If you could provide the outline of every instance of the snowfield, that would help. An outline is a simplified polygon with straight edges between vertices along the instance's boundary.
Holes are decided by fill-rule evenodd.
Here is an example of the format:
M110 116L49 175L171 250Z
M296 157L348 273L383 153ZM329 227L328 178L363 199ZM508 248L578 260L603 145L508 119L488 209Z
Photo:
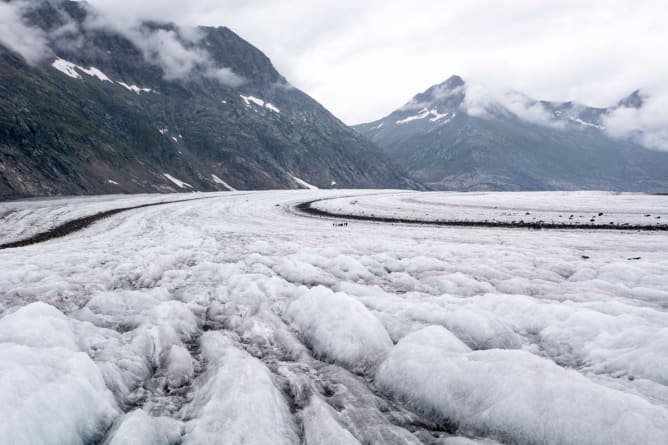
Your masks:
M17 241L76 218L112 209L166 201L185 200L121 212L67 236L24 247L0 249L0 444L247 444L251 445L472 444L668 444L668 234L664 232L477 228L379 223L314 217L297 211L296 204L318 200L312 205L336 213L388 215L420 220L489 220L497 218L594 218L597 224L620 223L655 225L668 218L668 196L593 192L551 193L428 193L389 191L300 190L286 191L92 197L4 203L0 205L0 241Z
M333 213L371 217L400 218L429 222L440 221L467 221L513 223L539 223L574 225L578 224L604 226L612 224L625 225L659 226L668 224L668 200L666 196L635 193L584 192L532 192L476 193L436 192L416 194L406 192L366 198L354 196L316 202L313 207Z
M108 210L130 207L146 204L189 199L197 196L190 194L153 195L149 194L139 195L116 195L64 198L55 198L47 200L35 200L4 202L0 202L0 244L12 242L31 237L36 234L53 228L68 221L102 212Z

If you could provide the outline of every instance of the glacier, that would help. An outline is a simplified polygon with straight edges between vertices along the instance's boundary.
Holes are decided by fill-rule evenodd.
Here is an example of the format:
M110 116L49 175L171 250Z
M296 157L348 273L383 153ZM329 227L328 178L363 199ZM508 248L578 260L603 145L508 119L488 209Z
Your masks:
M0 444L27 444L367 444L668 444L668 241L665 231L443 227L428 224L445 218L466 221L522 218L548 221L581 217L603 224L656 226L668 217L668 196L595 192L492 193L429 193L383 190L296 190L251 192L243 191L191 194L78 197L0 203L0 244L23 239L83 216L146 204L158 205L122 211L69 235L22 247L0 249ZM345 215L397 216L422 221L422 225L344 219ZM319 217L299 211L298 204L309 202L340 217Z

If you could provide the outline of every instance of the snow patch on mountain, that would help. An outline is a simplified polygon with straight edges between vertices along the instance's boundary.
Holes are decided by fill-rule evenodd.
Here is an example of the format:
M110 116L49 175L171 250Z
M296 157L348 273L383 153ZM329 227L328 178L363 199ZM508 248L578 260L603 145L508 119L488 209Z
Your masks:
M448 112L444 113L440 113L436 110L431 110L431 115L433 116L429 119L431 123L432 122L436 122L451 115L451 113ZM454 117L454 113L452 113L453 117Z
M420 110L419 114L412 115L402 119L396 121L395 123L401 125L409 123L418 120L422 120L428 118L430 122L434 123L440 120L449 117L449 119L443 123L446 123L455 116L455 113L446 111L445 113L439 113L438 108L429 109L425 109ZM382 127L382 122L381 125L376 127L375 129L378 129Z
M319 190L319 188L293 175L291 175L292 178L297 184L306 189L313 190Z
M77 79L82 79L79 71L105 82L114 82L109 77L100 70L94 67L85 68L73 63L60 58L58 58L50 65L54 68L70 77Z
M94 67L91 67L87 69L86 68L78 67L77 65L77 69L81 70L83 72L92 77L94 77L102 81L109 82L113 83L113 81L105 74L100 70Z
M266 104L265 102L265 108L269 109L271 111L278 113L280 113L280 111L277 107L272 104L267 102Z
M425 118L429 116L431 113L429 110L423 109L418 114L406 117L406 118L399 120L398 120L394 123L399 124L403 124L411 122L415 120L420 120Z
M585 121L578 117L571 117L570 120L574 122L583 126L595 128L600 130L604 130L605 128L604 126Z
M238 190L234 188L217 176L218 175L213 174L211 175L214 182L221 185L226 188L230 191L236 191Z
M139 95L141 93L152 93L156 92L153 89L149 88L140 87L136 85L132 85L119 81L117 83L128 90L133 92Z
M253 96L239 95L245 103L247 107L252 108L252 105L256 105L276 113L280 113L280 109L279 109L274 105L268 102Z
M68 76L72 78L78 79L82 78L77 70L78 66L75 64L67 61L63 59L58 58L50 65L54 68Z
M118 84L124 88L137 94L146 93L157 93L153 89L130 84L120 81L114 81L102 71L95 67L86 68L63 59L58 58L50 65L54 68L68 76L75 79L82 79L81 73L87 74L87 75L98 79L101 81Z
M192 185L178 179L171 175L167 173L162 173L165 177L176 185L181 188L193 188Z

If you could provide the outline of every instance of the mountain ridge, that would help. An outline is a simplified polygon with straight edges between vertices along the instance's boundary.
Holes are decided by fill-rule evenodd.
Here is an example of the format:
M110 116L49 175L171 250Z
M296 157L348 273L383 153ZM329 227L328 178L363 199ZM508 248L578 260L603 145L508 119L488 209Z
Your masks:
M353 127L378 144L409 171L415 179L434 189L477 190L556 190L598 189L605 190L661 192L668 191L668 153L646 148L627 138L615 138L610 136L606 127L610 115L622 108L641 108L645 102L639 89L609 108L590 107L574 102L552 102L535 100L520 92L510 90L502 93L491 93L475 85L470 85L456 75L417 94L403 106L378 120Z
M0 197L6 198L74 194L198 191L237 189L301 188L305 182L321 187L415 188L421 185L406 176L378 147L352 130L306 94L291 86L262 52L225 27L200 27L194 30L183 30L174 25L151 22L119 30L103 22L85 2L36 2L24 15L27 25L45 34L51 53L39 63L29 64L20 54L0 45Z

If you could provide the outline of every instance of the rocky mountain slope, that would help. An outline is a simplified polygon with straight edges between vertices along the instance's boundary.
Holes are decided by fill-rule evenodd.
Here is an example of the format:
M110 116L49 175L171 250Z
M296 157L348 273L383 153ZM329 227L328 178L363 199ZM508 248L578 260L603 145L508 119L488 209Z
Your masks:
M509 190L592 189L661 192L668 192L668 152L649 149L627 138L612 138L606 126L609 118L616 110L643 107L643 97L637 92L626 98L613 108L594 108L571 102L557 103L534 100L520 93L511 91L496 96L469 85L461 77L453 76L441 84L435 85L415 97L404 106L378 121L360 125L356 129L380 145L418 180L434 189L485 190Z
M29 4L5 2L2 6L15 12L24 44L0 45L0 198L41 195L223 190L236 189L322 187L417 187L373 143L342 123L309 96L288 84L263 53L226 28L182 29L170 24L146 23L130 25L108 22L83 2L34 1ZM34 46L43 41L42 48L26 47L25 41Z

